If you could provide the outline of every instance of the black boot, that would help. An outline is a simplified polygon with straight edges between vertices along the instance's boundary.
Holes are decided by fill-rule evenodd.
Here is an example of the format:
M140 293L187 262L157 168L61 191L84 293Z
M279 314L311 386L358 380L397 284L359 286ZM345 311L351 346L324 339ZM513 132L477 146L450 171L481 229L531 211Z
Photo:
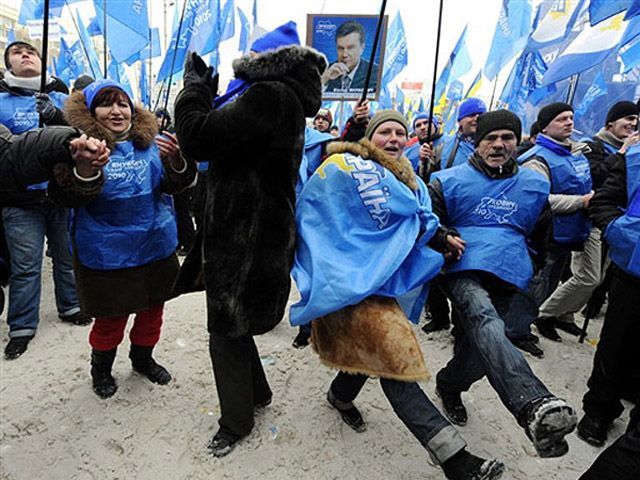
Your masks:
M145 376L154 383L162 385L168 384L172 378L169 372L155 361L152 356L152 352L154 347L150 347L131 344L129 356L132 362L132 366L135 371Z
M441 464L445 474L446 478L450 480L492 480L500 478L504 470L504 465L500 462L494 459L485 459L474 455L466 451L465 448Z
M94 392L101 398L105 399L113 396L117 389L117 385L111 373L117 349L102 351L93 349L91 356L91 373Z

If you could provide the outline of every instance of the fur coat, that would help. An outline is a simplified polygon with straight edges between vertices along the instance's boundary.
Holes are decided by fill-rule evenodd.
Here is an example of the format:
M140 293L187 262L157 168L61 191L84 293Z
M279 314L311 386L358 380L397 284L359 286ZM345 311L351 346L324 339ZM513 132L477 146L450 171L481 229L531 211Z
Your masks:
M112 270L96 270L85 267L74 257L74 270L78 296L82 310L89 315L101 317L120 316L140 311L161 303L173 297L173 286L179 267L177 256L173 254L168 257L142 266ZM88 183L79 181L72 172L72 164L57 164L54 169L54 179L49 185L49 194L53 201L67 207L80 207L92 201L100 195L104 181L104 175L97 181ZM75 91L67 100L65 107L65 117L69 124L96 138L105 140L109 148L113 148L116 140L112 132L99 124L86 106L84 94ZM132 118L132 126L129 137L136 148L143 150L151 146L158 131L155 116L150 112L138 106ZM169 194L179 193L193 182L196 172L195 164L188 162L188 167L185 172L178 174L166 165L161 190Z
M176 288L181 293L206 288L209 332L234 338L268 332L282 319L290 291L290 271L293 261L295 238L295 189L304 141L305 117L312 117L321 105L321 87L320 76L326 67L326 60L322 55L307 47L289 46L262 54L254 58L244 57L233 62L235 77L250 82L251 86L234 101L216 110L211 110L212 92L202 85L192 84L185 87L178 96L175 105L176 131L184 153L197 161L209 161L203 226L183 266Z

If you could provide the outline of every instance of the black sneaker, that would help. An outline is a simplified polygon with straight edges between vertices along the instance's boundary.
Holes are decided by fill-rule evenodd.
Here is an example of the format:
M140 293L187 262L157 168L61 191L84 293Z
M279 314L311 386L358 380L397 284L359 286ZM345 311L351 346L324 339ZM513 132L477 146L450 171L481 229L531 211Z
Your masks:
M305 331L300 331L296 336L293 341L292 346L295 348L303 348L309 345L310 333L309 333Z
M17 358L23 354L27 349L29 343L33 338L33 336L21 336L17 337L11 337L5 348L4 353L5 359L11 360Z
M463 449L452 457L445 461L442 465L443 470L447 479L452 480L494 480L500 478L504 471L504 464L494 459L485 459L472 454Z
M63 323L67 323L79 326L84 326L88 325L92 322L92 318L85 314L81 310L76 313L68 316L58 316Z
M467 422L468 418L466 409L461 399L461 392L447 392L442 390L438 387L436 387L436 394L441 398L445 415L453 423L460 426L465 426Z
M537 340L531 339L527 336L522 338L511 338L509 339L513 345L519 349L532 355L537 358L544 358L544 352L537 344Z
M569 447L564 437L575 429L577 421L575 410L565 401L556 397L547 397L532 401L525 409L521 422L524 426L526 434L531 440L539 455L544 458L559 457L567 453Z
M596 447L601 447L606 443L608 431L612 423L592 417L585 414L578 424L577 427L577 436L589 444Z
M222 457L227 455L234 449L236 444L240 438L228 435L222 434L219 430L213 437L207 446L210 453L216 457Z
M569 322L555 321L555 327L561 330L574 336L580 336L583 330L573 322Z
M549 317L545 318L537 318L534 322L540 334L546 338L560 343L562 339L557 332L555 327L556 323L555 317Z
M422 327L422 331L425 333L433 333L439 331L448 330L450 326L450 323L440 322L435 320L431 320Z
M350 428L359 433L366 431L367 427L361 414L357 408L350 402L346 403L340 402L334 395L331 389L328 390L327 397L328 402L340 413L342 419Z

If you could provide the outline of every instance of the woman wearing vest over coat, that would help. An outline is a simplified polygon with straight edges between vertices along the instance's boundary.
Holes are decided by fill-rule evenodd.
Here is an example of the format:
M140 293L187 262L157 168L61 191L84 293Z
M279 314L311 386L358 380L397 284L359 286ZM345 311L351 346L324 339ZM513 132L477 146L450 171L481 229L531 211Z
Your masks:
M179 267L176 255L177 231L170 195L178 193L192 183L196 171L195 164L186 161L182 156L175 136L165 132L159 137L157 124L152 113L134 105L122 86L110 80L97 80L82 91L73 93L67 101L65 115L70 124L92 136L105 141L111 152L108 164L104 168L99 182L84 178L70 167L58 169L49 188L51 196L58 202L75 209L70 229L78 295L82 309L96 319L88 340L92 347L91 370L94 391L101 398L111 397L118 389L111 372L117 348L122 340L129 315L136 314L130 334L131 346L129 355L134 369L155 383L165 385L172 379L170 373L153 359L152 352L160 337L164 302L172 297L172 286Z

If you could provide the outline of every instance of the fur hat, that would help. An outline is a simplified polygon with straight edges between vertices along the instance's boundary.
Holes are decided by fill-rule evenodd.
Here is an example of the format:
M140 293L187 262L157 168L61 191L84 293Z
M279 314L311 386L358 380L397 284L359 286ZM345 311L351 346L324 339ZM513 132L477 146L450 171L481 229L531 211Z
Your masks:
M516 136L518 145L520 143L522 132L522 127L520 119L513 113L507 110L496 110L480 115L477 122L477 128L475 134L475 146L477 147L483 138L492 131L505 129L513 131Z
M398 112L394 110L379 110L371 119L365 131L365 137L370 140L378 127L383 123L389 121L394 121L402 125L408 136L408 126L404 117Z
M566 103L560 102L556 102L545 106L540 110L538 114L537 121L539 125L540 131L543 131L549 124L555 118L562 113L566 111L574 111L572 106Z
M605 125L627 116L639 114L639 110L638 106L634 103L630 101L620 101L613 105L607 113Z

